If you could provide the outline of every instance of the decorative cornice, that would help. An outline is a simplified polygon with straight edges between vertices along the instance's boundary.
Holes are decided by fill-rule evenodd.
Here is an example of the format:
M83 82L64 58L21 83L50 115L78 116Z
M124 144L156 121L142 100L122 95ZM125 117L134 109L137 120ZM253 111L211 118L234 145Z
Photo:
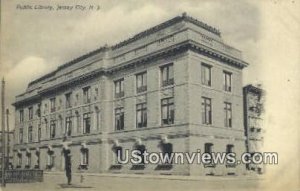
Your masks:
M249 65L247 63L238 59L232 57L223 53L210 48L191 40L187 40L187 41L171 46L163 50L152 53L129 61L117 66L108 69L100 68L91 72L87 73L83 75L69 80L55 85L51 87L42 90L37 93L39 94L14 103L12 104L15 106L31 101L35 99L39 99L43 94L59 91L57 90L65 89L66 87L78 84L83 81L86 81L92 79L96 76L103 74L104 75L110 75L121 70L133 68L141 64L146 64L156 60L158 60L164 57L167 57L181 53L191 50L211 58L219 60L225 63L241 69Z

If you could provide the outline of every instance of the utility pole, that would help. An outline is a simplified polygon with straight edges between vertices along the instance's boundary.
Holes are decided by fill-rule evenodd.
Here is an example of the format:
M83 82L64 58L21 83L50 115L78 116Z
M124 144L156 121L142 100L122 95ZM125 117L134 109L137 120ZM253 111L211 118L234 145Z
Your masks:
M9 109L6 109L6 126L7 128L6 132L7 136L6 138L6 142L7 146L6 144L7 153L6 158L7 158L6 163L6 169L9 169L9 163L10 157L9 159L10 155L9 156L10 152L10 143L9 145L10 141L10 139L9 135L10 137L9 124Z
M2 173L1 184L2 182L2 187L5 187L5 97L4 99L5 93L5 82L3 77L2 81L1 96L1 111L2 119L2 132L1 136L2 142L2 155L1 157L2 161L1 167Z

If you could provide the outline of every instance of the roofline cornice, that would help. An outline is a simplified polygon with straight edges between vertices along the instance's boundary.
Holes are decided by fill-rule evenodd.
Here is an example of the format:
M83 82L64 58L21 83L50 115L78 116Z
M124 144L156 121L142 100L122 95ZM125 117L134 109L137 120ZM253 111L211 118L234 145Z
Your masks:
M74 85L81 83L82 81L86 81L92 79L97 76L102 75L110 75L116 72L127 69L133 68L140 64L146 64L159 59L170 56L190 50L192 51L220 61L234 67L241 69L248 66L248 63L242 60L234 58L221 52L215 50L203 45L191 40L188 40L181 43L171 46L167 48L135 59L113 67L105 69L106 68L100 68L89 73L84 74L75 78L69 80L55 85L51 87L38 91L38 95L33 96L17 102L13 103L14 106L20 105L24 102L27 102L33 99L39 99L42 95L60 90L66 88L67 86Z

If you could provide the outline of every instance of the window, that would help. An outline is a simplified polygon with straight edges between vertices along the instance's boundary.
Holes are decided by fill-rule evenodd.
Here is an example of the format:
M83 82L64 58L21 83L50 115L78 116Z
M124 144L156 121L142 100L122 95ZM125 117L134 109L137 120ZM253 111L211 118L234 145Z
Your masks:
M95 128L93 129L98 130L100 129L100 122L101 124L100 117L101 117L99 108L97 107L95 108L94 117L94 123L95 125L94 126Z
M67 93L66 95L65 93L66 103L66 108L70 108L71 106L71 96L72 94L71 93Z
M211 66L210 66L206 64L202 64L201 67L201 78L202 84L207 86L211 86Z
M50 169L52 169L54 166L54 157L55 159L54 152L50 150L47 152L47 167L45 168Z
M136 77L136 87L137 89L136 88L137 93L141 93L142 92L147 91L147 73L145 72L143 73L137 74Z
M87 166L89 163L89 150L86 148L82 148L81 151L81 165L83 166Z
M20 144L23 143L23 128L20 128L19 131L19 142Z
M226 153L233 153L233 151L234 145L229 144L227 145L226 146Z
M224 126L227 127L232 127L232 104L230 103L225 102L224 105L224 117L225 115L224 122Z
M141 159L140 165L144 165L145 163L144 158L144 154L146 150L145 146L143 145L136 145L136 148L134 148L140 152L136 154L141 157L142 161Z
M27 153L26 156L26 164L25 168L29 169L31 165L31 153Z
M83 88L83 100L84 104L90 103L91 102L91 98L90 87L87 87Z
M161 145L163 156L166 160L162 162L164 162L164 164L171 164L174 162L170 159L172 159L171 156L173 152L173 145L170 143L162 143Z
M165 98L167 99L162 99L161 104L162 121L162 125L165 125L174 124L174 98Z
M115 130L123 130L124 128L124 108L119 108L115 109Z
M56 130L56 125L54 120L53 119L50 123L50 137L51 139L55 138Z
M211 99L209 98L202 97L202 124L212 124L212 114Z
M33 107L29 107L28 110L29 114L28 112L29 118L29 120L33 119Z
M231 92L232 88L231 82L232 80L232 74L229 72L224 71L223 73L224 79L224 91Z
M213 144L211 143L205 143L204 153L210 154L211 158L211 160L206 160L205 166L208 167L212 167L213 163L212 165L213 162L212 157Z
M147 125L147 108L146 103L140 103L142 104L137 104L136 113L136 122L137 124L136 123L137 128L139 128L146 127Z
M24 110L23 109L19 111L19 121L22 122L24 121Z
M38 130L38 142L40 142L41 138L41 125L39 123Z
M18 163L17 168L21 168L22 164L22 154L20 153L17 154L18 159Z
M227 154L235 152L234 151L234 145L230 144L226 145L226 152ZM234 168L236 166L234 162L233 164L234 161L229 161L228 159L226 162L226 167L229 168Z
M39 117L41 117L41 104L38 104L38 108L36 112L36 115Z
M32 126L29 126L28 129L28 142L31 143L32 141L32 137L33 139L32 134L33 133L32 130L33 132Z
M87 113L83 115L83 134L87 134L90 133L90 128L91 124L90 115L91 114Z
M173 64L167 64L169 65L162 66L161 69L161 73L162 79L161 77L162 86L165 87L163 86L173 85L174 83L174 79Z
M56 99L55 98L51 98L50 101L50 110L51 112L55 112L56 106Z
M72 124L71 117L66 117L66 122L65 135L67 136L71 136L72 130Z
M122 155L123 157L123 148L120 146L115 146L113 149L113 150L115 154L115 161L114 159L115 164L122 164L119 162L123 159Z
M119 98L124 96L124 79L120 79L120 80L115 81L115 98Z

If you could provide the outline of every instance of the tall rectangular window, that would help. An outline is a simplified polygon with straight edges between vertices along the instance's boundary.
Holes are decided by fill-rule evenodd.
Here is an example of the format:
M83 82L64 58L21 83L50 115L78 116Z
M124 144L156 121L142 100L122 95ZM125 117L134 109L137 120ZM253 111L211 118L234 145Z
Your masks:
M211 66L210 66L206 64L202 64L201 67L201 80L202 84L207 86L211 86Z
M29 107L28 110L28 112L29 120L33 119L33 107Z
M161 83L163 87L166 86L175 84L174 83L174 78L173 63L171 64L165 65L161 67Z
M224 82L223 80L224 86L224 91L231 92L232 90L232 73L225 71L223 73Z
M55 112L56 108L56 99L55 98L51 98L50 101L50 110L51 112Z
M83 134L87 134L90 133L91 126L91 122L90 113L85 113L87 114L83 114Z
M118 80L114 82L115 84L115 98L125 97L124 96L124 79L119 79L121 80Z
M83 103L86 104L91 102L91 92L90 87L86 87L84 88L83 89Z
M19 111L19 121L22 122L24 121L24 110L23 109Z
M66 104L66 108L70 108L71 106L71 95L73 94L69 93L66 93L68 94L65 94L66 103L64 104Z
M41 132L42 134L41 129L41 125L39 123L38 130L38 142L42 141L41 140Z
M167 99L162 99L161 102L161 113L162 121L162 125L165 125L174 124L174 98L165 98Z
M71 117L66 117L66 122L65 135L70 136L71 136L72 130L72 124Z
M147 73L145 72L141 73L136 75L136 92L139 93L146 91L147 91Z
M136 127L139 128L146 127L147 125L147 107L146 103L140 103L142 104L137 104L136 113L136 124L137 122Z
M211 160L208 160L206 164L208 166L209 166L213 163L212 156L213 148L213 144L211 143L205 143L204 153L210 154L211 156Z
M89 150L87 149L81 149L81 165L83 166L87 166L89 163Z
M234 145L230 144L229 144L227 145L226 146L226 154L229 154L234 152ZM237 165L235 163L231 162L228 160L226 160L226 167L229 168L233 168Z
M26 169L30 168L31 164L31 155L32 154L28 153L26 155L26 164L25 168L28 168Z
M210 98L202 97L202 124L212 124L212 111L211 100Z
M50 123L50 139L51 139L55 138L56 132L56 124L54 120L53 119Z
M28 129L28 142L31 143L33 139L32 140L33 136L32 138L33 132L32 126L29 126Z
M227 127L232 127L232 104L227 102L224 102L224 126Z
M115 130L123 130L124 128L124 108L119 108L115 109Z
M23 128L20 128L19 131L19 142L20 144L23 143Z

